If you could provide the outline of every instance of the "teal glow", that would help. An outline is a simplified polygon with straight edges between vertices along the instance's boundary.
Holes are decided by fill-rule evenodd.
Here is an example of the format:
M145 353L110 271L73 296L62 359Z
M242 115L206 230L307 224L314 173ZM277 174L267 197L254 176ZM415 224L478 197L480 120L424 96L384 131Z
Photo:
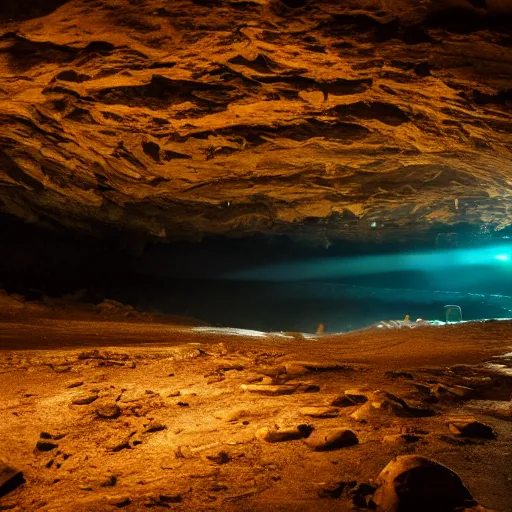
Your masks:
M469 279L474 279L476 275L469 272L472 267L486 267L490 269L494 266L511 260L510 245L502 245L460 249L444 251L436 250L420 252L348 257L335 257L290 261L271 264L230 272L222 276L226 279L256 281L291 281L336 279L355 276L372 275L389 272L418 271L435 273L450 269L465 275Z

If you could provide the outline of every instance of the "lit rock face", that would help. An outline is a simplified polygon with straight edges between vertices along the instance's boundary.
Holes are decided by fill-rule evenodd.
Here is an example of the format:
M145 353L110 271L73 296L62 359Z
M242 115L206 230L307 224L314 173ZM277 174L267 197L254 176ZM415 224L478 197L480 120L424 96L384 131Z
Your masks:
M141 235L144 239L165 240L221 234L281 233L327 245L334 240L424 237L443 226L467 223L475 229L502 228L509 224L512 158L512 36L512 2L505 0L442 1L228 0L79 0L46 2L26 0L0 8L0 119L0 210L29 221L104 236L116 231Z

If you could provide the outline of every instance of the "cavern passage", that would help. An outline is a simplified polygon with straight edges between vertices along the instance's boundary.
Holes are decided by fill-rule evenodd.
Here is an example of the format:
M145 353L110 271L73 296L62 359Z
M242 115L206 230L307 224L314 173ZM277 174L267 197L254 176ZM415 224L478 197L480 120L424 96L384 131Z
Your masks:
M499 0L3 0L0 11L0 511L99 512L118 510L251 511L509 512L512 508L512 280L512 233L509 206L512 188L512 1Z

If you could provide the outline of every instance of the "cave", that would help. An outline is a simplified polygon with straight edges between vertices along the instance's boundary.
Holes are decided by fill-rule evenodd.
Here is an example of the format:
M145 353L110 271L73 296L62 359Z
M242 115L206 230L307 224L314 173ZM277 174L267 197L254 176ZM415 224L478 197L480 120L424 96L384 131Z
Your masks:
M18 512L105 512L117 510L248 511L508 512L512 505L510 452L512 442L512 232L510 217L512 154L512 3L508 0L347 0L21 0L0 4L0 389L0 509Z

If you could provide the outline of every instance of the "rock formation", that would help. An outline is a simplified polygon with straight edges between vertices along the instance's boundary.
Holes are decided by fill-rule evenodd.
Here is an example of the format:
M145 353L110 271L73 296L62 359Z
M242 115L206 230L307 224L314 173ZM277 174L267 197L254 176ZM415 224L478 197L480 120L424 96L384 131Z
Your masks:
M43 226L108 238L114 232L134 234L148 240L198 239L217 234L279 233L327 244L333 241L425 237L449 226L469 225L474 232L508 227L511 188L509 176L512 159L510 104L512 100L512 3L507 0L422 0L375 0L338 2L331 0L183 0L168 2L157 0L56 0L49 2L26 0L0 6L0 110L0 211Z

